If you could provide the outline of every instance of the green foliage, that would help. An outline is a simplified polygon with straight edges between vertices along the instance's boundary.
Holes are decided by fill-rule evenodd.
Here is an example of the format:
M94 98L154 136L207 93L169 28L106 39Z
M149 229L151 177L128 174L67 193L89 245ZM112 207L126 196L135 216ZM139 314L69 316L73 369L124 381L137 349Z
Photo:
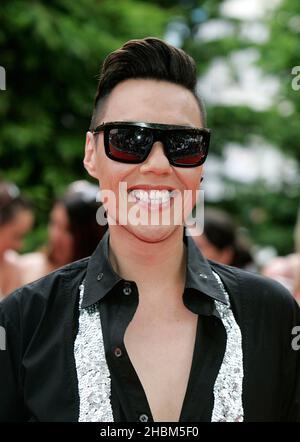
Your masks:
M222 208L232 214L237 223L244 227L253 242L262 246L276 246L278 250L287 253L294 249L294 243L293 232L296 221L296 214L295 209L299 202L298 195L290 194L288 190L283 190L280 194L267 190L263 182L257 182L254 184L243 184L238 187L232 182L226 182L227 187L231 185L234 197L227 198L222 201Z
M29 238L27 249L38 243L37 238L44 237L40 232L46 224L49 209L55 197L61 193L66 185L75 179L88 178L82 164L85 134L88 127L101 64L107 54L132 38L140 38L150 35L162 37L168 18L167 14L157 6L145 1L123 0L65 0L49 1L1 0L0 27L1 65L5 67L7 79L7 90L0 95L0 143L1 175L17 183L36 205L37 228Z
M300 66L299 50L300 38L300 3L296 0L284 0L280 7L270 19L269 23L270 29L270 40L261 50L261 66L268 72L276 73L280 81L280 94L267 122L266 129L269 134L269 138L284 150L294 156L300 162L299 132L300 110L300 90L293 90L292 85L293 78L292 71L293 66ZM280 104L289 105L288 112L280 112ZM276 130L270 130L271 126L276 127Z
M267 72L280 78L281 89L277 101L272 108L263 112L256 112L245 106L208 106L208 122L213 131L211 151L221 155L227 142L235 142L245 145L253 135L258 135L273 143L300 162L299 136L300 106L300 91L294 91L291 86L292 79L291 68L299 64L299 28L300 4L298 0L284 0L278 9L265 20L270 29L270 39L263 45L254 44L241 36L240 30L242 25L239 20L226 18L233 27L235 33L225 38L208 42L201 41L196 35L200 24L209 20L220 18L221 0L75 0L2 0L0 19L0 65L6 67L7 91L0 91L0 143L1 175L17 183L36 205L37 224L33 234L27 239L26 250L34 249L45 239L48 212L55 196L59 195L72 180L89 178L82 165L85 133L89 125L95 91L101 63L107 54L131 38L140 38L150 35L161 37L174 21L184 24L183 46L197 61L200 75L204 74L215 57L226 57L236 50L254 47L261 53L259 64ZM230 196L217 205L231 212L236 220L246 226L253 241L264 245L271 244L276 246L280 253L287 253L293 249L292 232L300 197L300 191L286 183L276 192L270 193L263 183L243 185L231 182L223 184L233 189ZM290 103L291 113L279 111L286 108L286 102Z
M226 58L235 51L254 47L260 54L258 65L265 73L277 77L280 83L280 91L272 108L258 112L246 106L228 106L218 105L208 106L207 110L209 126L213 129L211 151L221 156L227 142L235 142L246 146L253 136L258 135L281 150L287 158L292 157L300 163L300 149L299 145L300 129L300 92L292 89L292 67L300 65L299 53L300 13L300 4L298 0L284 0L280 6L270 13L263 22L270 29L270 37L265 44L256 44L243 37L240 31L243 23L236 19L225 18L234 30L233 34L225 38L204 42L197 37L197 24L193 24L191 18L196 7L201 7L208 20L215 18L225 19L220 16L220 1L193 2L192 6L185 8L183 18L190 30L184 40L184 47L198 61L200 74L204 74L215 57ZM229 189L228 198L218 203L218 207L229 211L240 224L246 227L253 242L257 244L275 246L280 254L291 253L294 249L293 231L300 200L300 188L285 182L273 192L262 182L247 184L233 182L229 183L224 182L224 187Z

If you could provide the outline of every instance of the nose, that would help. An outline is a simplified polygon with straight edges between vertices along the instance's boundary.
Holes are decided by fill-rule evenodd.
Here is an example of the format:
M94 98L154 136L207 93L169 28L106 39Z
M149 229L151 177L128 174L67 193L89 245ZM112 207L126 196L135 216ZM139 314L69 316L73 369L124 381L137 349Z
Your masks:
M172 168L167 157L164 152L163 145L161 142L155 142L153 145L150 153L146 160L143 162L140 168L141 173L145 173L152 172L158 175L170 174L172 172Z

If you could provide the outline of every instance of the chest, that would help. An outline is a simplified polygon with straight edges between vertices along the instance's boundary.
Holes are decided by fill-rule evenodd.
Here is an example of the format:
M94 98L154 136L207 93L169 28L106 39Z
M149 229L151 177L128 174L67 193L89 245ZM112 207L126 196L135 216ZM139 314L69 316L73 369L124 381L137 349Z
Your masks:
M194 350L198 316L190 312L185 317L177 320L160 322L137 318L130 323L125 333L124 342L130 359L145 391L146 396L155 421L178 421L182 407L189 379Z

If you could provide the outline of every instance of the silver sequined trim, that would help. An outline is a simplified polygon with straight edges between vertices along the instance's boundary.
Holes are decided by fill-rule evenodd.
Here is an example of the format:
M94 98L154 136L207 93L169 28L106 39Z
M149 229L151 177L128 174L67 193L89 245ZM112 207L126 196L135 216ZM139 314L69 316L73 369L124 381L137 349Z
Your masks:
M219 313L227 334L227 340L225 352L222 364L214 386L214 405L211 422L239 422L243 421L244 415L242 400L243 370L242 338L240 328L236 322L230 306L229 296L224 287L219 275L213 272L225 296L228 305L215 301L216 308Z
M106 362L99 310L94 308L81 309L84 287L84 283L80 287L80 305L79 328L75 343L74 350L78 380L80 403L79 421L86 422L113 422L113 415L110 401L111 383L109 369ZM226 298L227 305L215 300L216 309L219 313L227 334L227 340L225 352L222 364L214 386L214 406L211 419L214 423L218 421L235 422L243 421L244 414L242 402L243 367L242 340L240 329L234 318L230 305L229 297L219 276L214 272L215 277L220 285Z
M111 382L110 375L105 356L104 346L100 318L100 314L97 308L91 308L81 309L84 290L84 283L80 285L79 317L79 327L74 346L74 353L77 371L79 395L80 400L79 419L80 422L113 422L113 415L110 401L111 389Z

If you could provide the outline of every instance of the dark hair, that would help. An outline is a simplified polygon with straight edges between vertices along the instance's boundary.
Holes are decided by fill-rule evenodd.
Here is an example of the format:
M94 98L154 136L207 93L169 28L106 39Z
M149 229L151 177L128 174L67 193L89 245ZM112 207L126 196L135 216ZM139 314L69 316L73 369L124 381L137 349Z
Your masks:
M99 187L83 180L80 180L73 183L68 187L66 192L61 198L57 199L56 204L62 204L67 211L70 230L74 240L74 247L72 261L75 261L91 255L94 251L99 242L107 229L107 226L102 226L97 223L96 215L101 203L97 201L97 195L99 191ZM51 261L51 250L49 250L48 255Z
M198 103L204 126L206 123L206 117L204 105L201 99L197 94L196 90L197 78L196 65L194 59L182 50L175 47L157 38L149 37L148 38L137 40L131 40L126 43L119 49L109 54L103 63L99 82L94 104L94 108L90 128L92 131L97 125L97 120L99 117L99 112L105 100L115 86L125 80L130 79L148 79L163 80L180 85L192 92Z
M241 236L237 227L230 215L223 211L210 208L205 210L204 219L204 227L203 232L208 241L218 249L223 250L230 247L233 251L233 258L230 265L242 268L253 262L253 258L251 255L246 239Z
M30 202L26 198L20 194L20 191L16 185L12 183L4 181L0 181L0 226L4 225L10 222L14 219L18 212L25 210L32 210L32 206Z

